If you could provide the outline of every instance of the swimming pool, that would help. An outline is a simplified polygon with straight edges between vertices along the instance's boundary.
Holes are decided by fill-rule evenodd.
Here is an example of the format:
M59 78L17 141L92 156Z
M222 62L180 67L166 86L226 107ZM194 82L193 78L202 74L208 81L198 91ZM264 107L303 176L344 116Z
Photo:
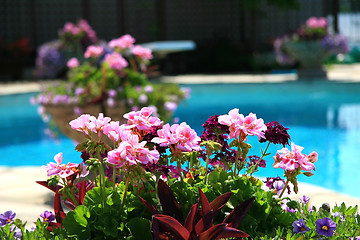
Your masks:
M229 84L189 85L192 90L191 98L179 106L176 115L183 121L187 122L200 135L202 130L201 126L209 116L217 114L227 114L229 110L236 107L245 115L251 112L255 113L266 122L274 120L289 128L289 133L292 139L296 144L304 147L303 152L307 154L313 151L317 151L319 155L319 161L315 164L316 168L315 175L309 178L300 176L300 180L328 188L354 196L360 197L360 176L358 172L360 165L360 85L356 83L340 83L329 81L331 82L293 82L262 84ZM63 136L58 143L47 136L44 132L45 127L37 113L37 107L29 105L28 100L34 93L0 97L0 128L1 136L0 141L1 165L17 166L22 165L43 165L52 160L54 155L59 152L64 152L64 161L79 162L79 154L74 149L75 144ZM269 155L266 160L268 167L259 171L258 176L282 176L282 170L272 168L273 160ZM266 144L259 144L256 137L248 139L253 146L250 154L260 154L260 147L266 148ZM282 146L271 146L270 151L273 156Z

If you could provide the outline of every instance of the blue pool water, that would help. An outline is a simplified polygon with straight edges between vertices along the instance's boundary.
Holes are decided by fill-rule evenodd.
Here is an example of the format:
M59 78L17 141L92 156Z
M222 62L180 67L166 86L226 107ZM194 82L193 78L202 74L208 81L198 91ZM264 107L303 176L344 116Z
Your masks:
M191 98L180 105L176 113L180 120L188 123L200 135L202 131L202 125L208 117L217 114L227 114L232 108L239 108L241 113L247 115L252 112L263 118L265 122L276 121L289 128L289 133L294 143L304 147L303 153L318 152L319 159L316 165L315 175L309 178L300 175L300 180L328 188L354 196L360 197L360 176L357 171L360 167L360 84L354 83L318 82L289 82L285 83L261 84L227 84L189 85L192 90ZM56 142L44 133L46 126L37 113L37 107L29 105L29 98L35 93L0 96L0 165L18 166L29 165L43 165L53 160L53 156L59 152L63 152L65 162L80 162L79 155L74 149L75 145L72 141L63 136ZM271 155L266 158L268 167L259 171L258 176L282 176L283 170L271 168L274 161L272 157L282 146L274 146L270 148ZM260 155L260 148L265 148L267 143L259 144L256 137L249 137L249 141L253 146L249 155Z

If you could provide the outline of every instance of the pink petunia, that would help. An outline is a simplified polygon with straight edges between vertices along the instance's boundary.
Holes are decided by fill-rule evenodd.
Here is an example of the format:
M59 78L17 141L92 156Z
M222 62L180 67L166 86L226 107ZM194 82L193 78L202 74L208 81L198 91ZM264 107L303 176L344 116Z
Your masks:
M133 47L131 51L132 51L132 55L133 54L137 57L143 60L149 60L153 58L152 52L151 49L144 48L138 45L137 45Z
M299 168L300 168L305 171L308 171L315 170L315 167L312 161L314 161L315 160L315 156L316 154L316 161L317 159L317 153L313 152L310 157L310 159L306 154L300 153L303 149L303 147L296 145L292 142L291 145L291 152L288 148L284 148L278 151L274 157L275 162L273 166L275 168L281 168L287 171L293 171Z
M74 57L70 59L67 61L67 67L70 68L74 68L79 66L80 64L77 58Z
M201 150L200 143L201 139L197 136L196 132L192 129L184 122L180 124L173 124L171 127L169 124L165 124L162 129L157 131L158 137L152 138L152 142L156 143L163 147L169 146L171 145L175 145L177 149L183 152L199 151Z
M60 177L61 178L65 178L73 174L75 174L74 173L73 169L78 167L80 165L74 163L62 164L63 156L63 155L61 152L57 154L54 157L55 162L51 162L46 165L47 166L42 166L43 169L47 170L47 176L50 177L56 175Z
M87 47L86 52L85 50L84 57L87 58L99 58L104 52L104 48L101 46L89 45L91 46Z
M118 48L123 49L133 47L135 40L131 35L127 34L120 37L121 38L114 39L109 42L109 46L112 48Z
M128 62L123 58L121 54L114 52L115 53L108 54L105 56L105 60L104 61L109 64L110 68L117 70L119 70L119 71L128 66Z
M146 141L139 142L139 137L136 135L132 135L128 137L127 141L123 141L120 143L118 148L108 152L108 157L107 161L111 164L115 165L117 167L121 167L125 166L126 167L131 166L137 164L146 164L151 163L149 164L157 163L159 159L160 153L156 150L150 150L145 147Z
M139 111L134 111L124 114L124 118L128 120L127 124L132 128L135 127L140 130L146 131L150 131L153 127L157 127L162 125L163 123L159 118L151 116L153 112L153 108L148 107L144 107Z

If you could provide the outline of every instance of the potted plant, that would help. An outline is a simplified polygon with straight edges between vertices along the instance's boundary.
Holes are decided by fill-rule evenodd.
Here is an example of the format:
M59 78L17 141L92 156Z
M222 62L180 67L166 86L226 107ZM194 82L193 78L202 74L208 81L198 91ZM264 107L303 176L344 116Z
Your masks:
M54 211L46 211L42 213L33 230L26 230L23 222L10 210L0 215L0 236L29 239L167 239L296 239L358 239L360 234L360 217L357 213L357 207L347 207L343 204L330 209L323 206L318 210L309 206L309 199L304 196L298 201L290 200L287 196L291 189L297 193L297 176L303 174L309 177L313 174L318 157L316 153L304 154L301 146L291 143L291 149L288 148L290 137L285 128L276 122L265 123L254 114L243 115L236 109L231 110L228 114L212 116L205 122L203 134L199 137L193 129L185 123L170 125L153 116L152 109L146 107L138 111L133 111L124 115L128 122L122 125L101 114L97 117L84 114L70 122L71 128L85 135L87 139L76 146L77 151L82 152L80 164L63 163L62 153L57 154L52 162L43 167L49 178L45 181L37 182L54 192ZM284 178L267 178L264 182L252 175L267 165L268 149L269 144L280 144L282 148L275 154L273 167L284 169ZM258 137L265 147L258 156L252 154L253 150L246 140L252 137ZM111 141L110 145L103 141L105 137Z
M187 90L180 87L176 84L154 83L150 82L147 76L147 66L152 58L152 53L150 49L143 48L139 45L134 45L135 39L128 34L107 42L102 42L97 45L92 45L88 46L80 60L74 56L67 61L68 72L66 81L56 82L45 86L38 96L31 100L35 103L39 103L43 108L43 116L48 114L58 128L66 135L79 142L84 140L83 136L71 130L68 122L83 113L95 115L101 112L105 115L122 122L125 121L122 115L131 110L136 110L149 105L154 111L154 115L159 116L166 121L170 121L177 106L188 94ZM47 115L44 119L50 118Z
M283 36L274 41L274 47L276 54L276 60L281 64L286 64L298 62L300 66L298 71L299 79L308 78L326 78L326 72L323 68L324 60L332 54L346 54L349 50L348 42L346 38L339 34L330 34L327 29L328 28L327 19L312 17L307 20L305 25L302 26L294 33Z

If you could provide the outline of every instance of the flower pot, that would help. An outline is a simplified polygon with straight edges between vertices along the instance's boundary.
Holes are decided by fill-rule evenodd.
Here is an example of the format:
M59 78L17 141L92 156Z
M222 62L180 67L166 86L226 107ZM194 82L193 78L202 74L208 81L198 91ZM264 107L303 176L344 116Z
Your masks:
M79 115L74 112L75 108L80 108L82 114L89 114L93 116L98 116L99 113L103 113L105 117L110 117L114 121L119 121L120 123L124 123L127 121L122 117L126 112L125 102L119 102L113 107L103 106L100 104L89 104L84 106L80 106L75 104L44 104L45 111L51 115L52 119L61 132L73 140L80 143L86 139L85 135L78 131L74 131L70 126L69 122L77 118ZM109 139L102 139L108 143Z
M284 46L285 51L293 58L300 63L300 67L298 71L298 75L299 79L319 79L327 77L326 72L323 67L323 63L325 59L330 55L322 46L321 41L291 41L285 43Z

